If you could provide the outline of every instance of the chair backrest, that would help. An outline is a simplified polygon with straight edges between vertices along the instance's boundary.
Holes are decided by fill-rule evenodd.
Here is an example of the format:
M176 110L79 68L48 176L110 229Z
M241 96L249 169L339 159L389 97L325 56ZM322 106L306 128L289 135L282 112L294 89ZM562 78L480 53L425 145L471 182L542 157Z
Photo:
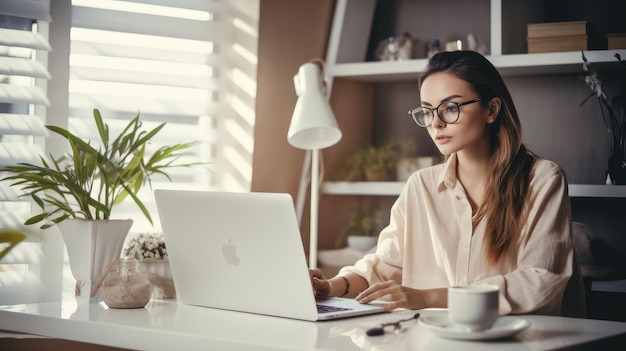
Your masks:
M574 248L574 254L572 271L572 275L567 285L562 302L561 314L564 316L583 318L587 317L587 304L586 300L589 293L587 286L584 281L584 267L588 264L594 263L594 256L591 249L590 238L594 234L587 226L582 223L576 222L572 222L572 237Z

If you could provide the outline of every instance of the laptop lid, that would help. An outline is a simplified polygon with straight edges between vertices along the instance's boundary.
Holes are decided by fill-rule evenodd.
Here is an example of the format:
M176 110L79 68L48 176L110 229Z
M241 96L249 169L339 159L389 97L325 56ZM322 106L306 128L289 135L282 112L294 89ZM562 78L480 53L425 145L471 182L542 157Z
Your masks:
M242 193L157 189L154 194L167 249L178 300L185 304L308 320L319 320L318 314L292 198L288 193ZM341 299L367 309L376 309L380 306L361 305L349 299Z

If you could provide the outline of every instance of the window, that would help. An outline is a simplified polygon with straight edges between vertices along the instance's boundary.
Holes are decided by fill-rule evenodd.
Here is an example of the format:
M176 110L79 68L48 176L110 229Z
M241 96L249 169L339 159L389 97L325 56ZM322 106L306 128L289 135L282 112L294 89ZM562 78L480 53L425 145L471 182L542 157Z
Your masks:
M69 85L69 127L71 131L92 140L98 139L91 109L98 108L115 134L139 113L145 129L151 129L166 121L166 127L158 134L153 147L196 140L199 144L184 162L204 162L206 166L171 169L172 183L165 179L156 179L152 188L180 188L246 191L250 185L254 108L256 61L256 23L239 15L234 2L216 1L179 1L175 0L127 1L72 0L72 12ZM154 227L146 220L131 200L114 208L114 218L134 218L133 232L155 231ZM154 226L158 228L158 218L150 187L144 187L139 195L153 215ZM239 43L232 39L241 35L253 36L252 45ZM236 62L252 62L253 72L247 72Z
M1 0L0 14L0 163L9 164L25 161L37 162L39 156L51 153L57 157L68 148L46 131L45 124L60 125L87 139L98 140L91 109L98 108L114 134L139 112L145 128L150 129L163 122L167 124L154 141L154 150L163 144L172 144L196 140L201 142L185 162L209 162L205 167L181 168L170 171L173 182L156 178L153 187L213 189L232 191L249 191L252 173L253 132L256 82L259 0L145 0L129 1L73 0L71 5L56 1L51 9L49 0ZM2 264L10 263L12 272L0 272L0 304L43 300L42 292L60 293L63 256L63 242L58 233L42 233L44 241L21 243ZM4 228L18 226L33 213L29 202L19 201L17 192L6 184L0 184L0 226ZM135 222L131 232L160 231L151 189L147 187L139 195L153 215L154 226L150 225L132 201L114 208L114 218L133 218ZM56 38L54 50L49 53L48 38ZM30 44L16 44L15 36ZM49 23L51 11L55 21ZM32 291L32 299L24 294ZM37 289L23 288L36 285Z
M49 79L50 75L41 56L51 48L48 42L37 30L39 25L36 20L29 18L0 14L0 164L14 164L20 162L38 163L39 155L41 155L41 138L47 134L44 126L45 114L45 106L49 105L49 101L45 93L40 86L46 84L41 82ZM28 214L28 204L9 202L1 204L5 208L3 225L14 228L22 224L21 212ZM17 192L5 184L1 184L5 196L4 200L17 200ZM26 208L26 211L14 211L18 208Z

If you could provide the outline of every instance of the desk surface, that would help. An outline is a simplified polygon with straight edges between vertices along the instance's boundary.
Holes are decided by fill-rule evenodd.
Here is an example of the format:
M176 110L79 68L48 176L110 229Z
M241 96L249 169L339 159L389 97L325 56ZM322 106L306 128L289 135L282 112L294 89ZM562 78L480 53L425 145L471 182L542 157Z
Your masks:
M226 349L235 350L447 350L455 349L472 350L543 350L564 349L589 350L604 349L622 349L626 343L626 323L607 321L531 315L519 316L530 322L530 327L512 338L492 341L459 341L440 338L418 324L410 322L403 333L371 337L365 334L366 330L383 322L394 321L414 315L414 311L405 311L326 322L310 322L182 305L173 300L152 300L144 309L109 309L103 303L80 305L72 298L59 302L6 306L0 307L0 329L9 330L129 349L158 350ZM423 316L446 313L446 310L429 309L420 311Z

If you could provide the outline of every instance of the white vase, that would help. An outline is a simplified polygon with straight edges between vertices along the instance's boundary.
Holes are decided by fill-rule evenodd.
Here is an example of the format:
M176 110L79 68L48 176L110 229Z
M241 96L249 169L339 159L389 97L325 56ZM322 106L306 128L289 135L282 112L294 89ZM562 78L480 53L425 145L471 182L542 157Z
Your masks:
M347 241L348 247L355 249L361 252L366 252L376 246L378 238L374 236L365 236L351 235L347 237Z
M126 237L133 223L131 219L123 220L82 220L68 219L58 224L66 246L71 270L76 282L75 294L78 301L88 303L101 301L98 293L91 293L96 284L111 264L120 257L121 251Z

